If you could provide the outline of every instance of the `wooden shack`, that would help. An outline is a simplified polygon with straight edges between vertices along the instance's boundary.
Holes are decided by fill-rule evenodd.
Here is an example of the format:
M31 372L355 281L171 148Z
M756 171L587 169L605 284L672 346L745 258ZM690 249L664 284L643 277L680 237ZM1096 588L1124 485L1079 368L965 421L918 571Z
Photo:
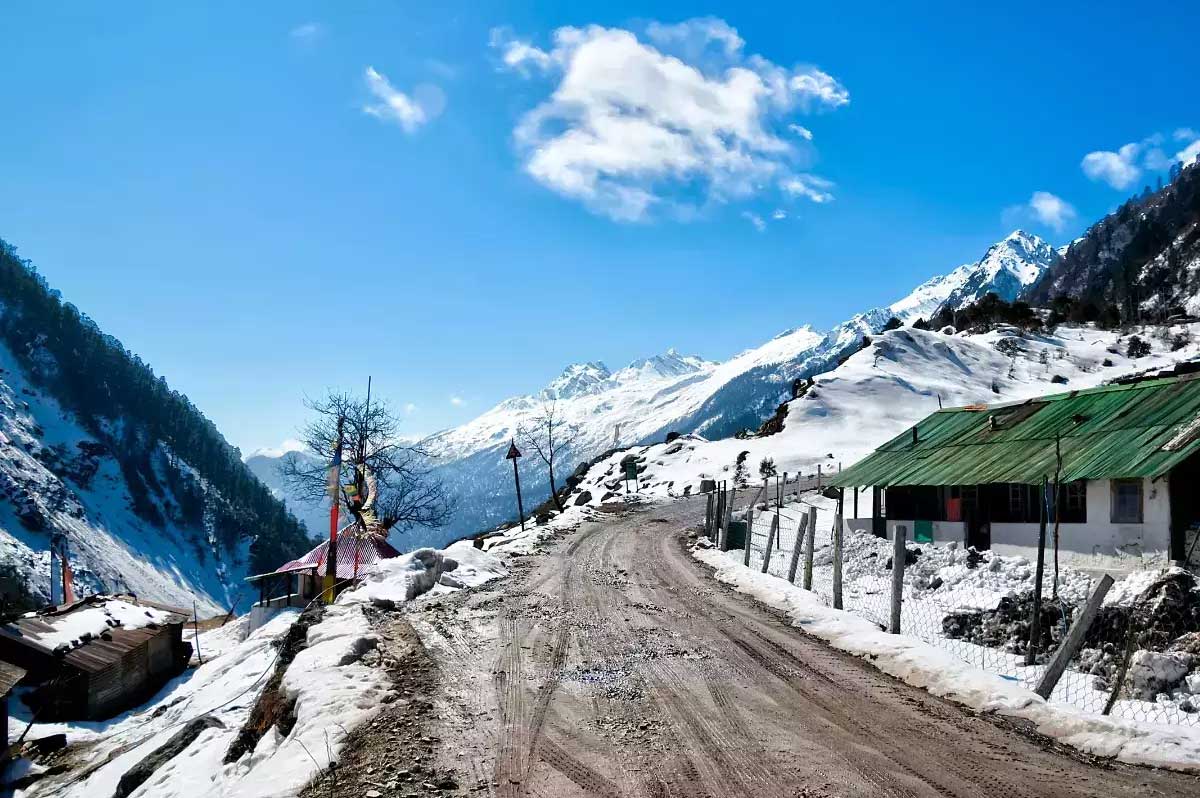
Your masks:
M74 603L27 614L0 628L0 659L25 669L36 682L30 699L42 720L105 719L146 701L171 678L185 669L193 647L182 640L182 626L188 618L186 611L139 600L132 596L91 596Z

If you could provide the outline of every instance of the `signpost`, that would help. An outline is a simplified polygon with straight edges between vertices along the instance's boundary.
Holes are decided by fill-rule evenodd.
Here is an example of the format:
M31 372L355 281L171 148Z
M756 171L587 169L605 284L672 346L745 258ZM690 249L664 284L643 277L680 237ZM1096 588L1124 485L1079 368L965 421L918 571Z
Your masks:
M630 459L623 462L624 470L624 474L626 486L626 492L629 493L628 484L631 479L634 483L636 492L640 492L640 487L638 480L637 461Z
M521 529L524 530L524 518L522 501L517 463L517 459L522 457L522 453L515 447L515 439L510 442L510 447L504 459L512 460L513 466L518 508Z

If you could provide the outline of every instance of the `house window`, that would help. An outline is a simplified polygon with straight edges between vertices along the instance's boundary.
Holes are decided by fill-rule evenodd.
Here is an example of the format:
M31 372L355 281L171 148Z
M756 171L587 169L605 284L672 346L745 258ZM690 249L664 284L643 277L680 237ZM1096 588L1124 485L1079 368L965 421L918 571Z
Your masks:
M1113 480L1111 484L1111 519L1112 523L1139 524L1143 522L1143 510L1142 479L1126 479L1124 480Z
M1025 520L1025 516L1027 489L1025 485L1021 484L1012 483L1008 485L1009 491L1008 501L1009 519L1005 520L1020 521Z
M1063 496L1060 520L1066 523L1086 523L1086 481L1082 480L1063 484Z

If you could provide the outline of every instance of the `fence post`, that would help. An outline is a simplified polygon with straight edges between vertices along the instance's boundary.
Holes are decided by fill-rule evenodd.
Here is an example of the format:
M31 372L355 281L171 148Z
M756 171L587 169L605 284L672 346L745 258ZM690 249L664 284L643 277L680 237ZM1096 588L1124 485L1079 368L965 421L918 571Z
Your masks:
M822 475L822 467L819 463L817 466L817 475L816 473L817 484L816 486L819 491L821 487Z
M750 554L752 546L753 534L753 527L751 523L747 523L747 537L744 555L744 565L749 568L750 562ZM764 477L764 484L759 494L756 494L754 501L756 503L759 495L766 497L769 484L769 477Z
M768 568L771 555L772 549L779 526L780 520L777 514L772 520L764 554L764 559L761 571L763 574L768 573Z
M834 521L833 540L833 573L832 584L833 594L833 607L838 610L843 609L842 581L842 559L843 551L842 516L842 502L841 489L839 495Z
M728 534L730 523L732 519L733 507L736 494L736 488L730 488L728 494L728 499L726 507L724 509L724 527L720 542L720 548L723 552L728 550Z
M793 546L788 573L788 581L794 585L795 581L799 558L800 549L805 538L805 534L808 524L809 519L807 514L800 518Z
M811 591L813 578L813 566L815 542L816 518L817 511L816 507L810 506L807 512L807 528L805 540L805 559L803 588Z
M907 531L906 525L896 525L894 533L892 565L892 591L890 625L890 633L895 634L901 634L901 612L903 596L903 578L906 561L906 553L905 542Z
M1047 479L1044 475L1043 480L1040 507L1038 543L1033 604L1030 620L1030 629L1025 660L1025 666L1033 666L1035 662L1040 639L1040 615L1042 592L1048 512L1047 505L1048 500L1047 485Z
M1105 596L1113 584L1113 578L1105 573L1096 586L1082 611L1072 624L1066 637L1060 645L1035 691L1038 695L1048 700L1053 690L1063 673L1082 645L1086 633L1102 604Z
M706 498L706 506L704 522L704 533L705 537L710 537L711 523L713 512L714 493L710 492Z

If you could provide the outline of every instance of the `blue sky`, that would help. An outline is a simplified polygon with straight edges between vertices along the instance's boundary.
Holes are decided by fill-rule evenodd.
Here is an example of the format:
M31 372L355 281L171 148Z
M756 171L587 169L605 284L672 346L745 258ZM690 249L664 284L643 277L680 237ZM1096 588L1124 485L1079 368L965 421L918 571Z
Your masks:
M972 259L1018 224L1061 244L1158 175L1198 137L1193 40L1200 16L1194 3L1158 3L1133 13L1119 4L871 4L743 3L409 4L379 3L27 4L1 10L0 93L6 113L0 129L0 232L67 297L184 391L243 450L279 443L303 421L302 396L365 383L368 373L419 433L465 421L506 396L538 388L570 361L601 359L614 366L671 346L718 360L802 322L827 327L857 311L894 300L928 277Z

